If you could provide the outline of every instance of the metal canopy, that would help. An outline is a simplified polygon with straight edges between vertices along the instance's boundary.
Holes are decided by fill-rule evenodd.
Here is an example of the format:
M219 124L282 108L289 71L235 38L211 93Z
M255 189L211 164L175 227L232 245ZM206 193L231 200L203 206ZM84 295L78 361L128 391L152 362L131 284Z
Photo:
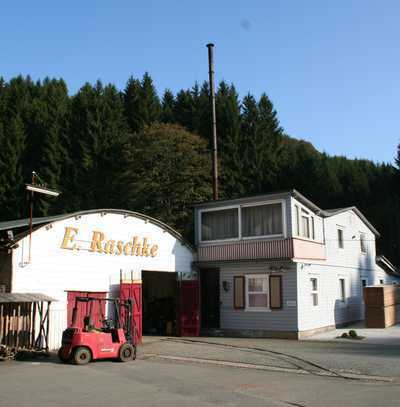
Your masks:
M0 303L25 303L52 302L56 301L55 299L46 295L38 293L0 293Z

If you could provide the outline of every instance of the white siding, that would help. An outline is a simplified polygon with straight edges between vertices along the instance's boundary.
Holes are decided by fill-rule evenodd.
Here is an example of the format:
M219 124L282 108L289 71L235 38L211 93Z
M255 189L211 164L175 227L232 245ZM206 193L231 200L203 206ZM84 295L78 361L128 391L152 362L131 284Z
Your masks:
M327 261L317 262L298 263L299 331L341 324L353 321L362 320L364 316L361 279L366 278L369 284L376 284L375 243L375 235L353 211L351 210L324 219ZM311 301L310 278L315 276L319 279L319 307L313 307ZM346 278L346 293L347 299L345 304L340 303L339 278ZM339 226L343 229L344 249L339 248L337 230ZM360 232L365 234L366 253L361 253L360 240Z
M324 243L324 234L323 219L307 207L301 203L296 199L292 197L289 204L290 206L290 218L287 219L290 224L290 232L289 237L297 237L304 238L297 233L297 225L296 210L296 206L299 207L300 213L300 225L301 223L301 209L303 209L309 213L314 219L314 224L315 238L314 240L320 243ZM310 229L311 231L311 224Z
M233 277L249 274L262 274L271 273L270 266L276 266L276 264L270 264L263 261L258 263L240 263L224 265L220 266L220 294L221 306L220 313L221 329L232 330L254 330L277 331L297 331L297 315L296 296L297 292L296 283L296 272L295 265L285 265L282 273L272 273L282 275L283 308L280 310L276 310L265 312L241 310L234 309L233 304L233 287L227 293L222 288L222 281L228 281L231 288L233 285Z
M363 319L363 308L361 282L360 271L354 268L337 268L324 265L306 264L298 264L298 279L297 286L298 290L299 326L299 331L309 330L334 325L338 325L349 322ZM317 278L318 282L318 306L313 306L311 294L311 278ZM346 298L346 303L340 302L340 292L339 279L345 278Z
M78 218L73 217L53 223L51 228L43 227L33 233L32 238L32 260L28 264L28 254L29 240L28 236L19 241L17 248L13 250L13 271L12 292L39 292L51 296L58 301L52 304L51 332L50 334L51 348L59 347L61 331L66 327L66 307L67 297L66 290L89 291L103 291L108 292L113 284L119 284L121 268L128 277L132 270L135 276L140 276L141 270L152 270L170 272L190 272L193 259L193 253L177 239L157 225L132 216L125 217L121 214L108 213L103 216L99 213L83 215ZM150 243L159 245L158 255L154 257L141 257L111 254L95 253L87 250L93 231L102 231L107 239L120 240L125 242L132 241L133 236L137 236L141 239L147 237ZM86 248L79 250L66 250L61 248L66 226L80 229L76 238Z

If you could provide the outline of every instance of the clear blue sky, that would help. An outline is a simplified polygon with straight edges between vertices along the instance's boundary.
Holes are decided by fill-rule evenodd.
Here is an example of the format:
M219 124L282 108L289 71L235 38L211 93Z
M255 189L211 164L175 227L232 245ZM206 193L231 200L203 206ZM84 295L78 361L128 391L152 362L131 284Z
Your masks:
M179 1L91 0L35 1L3 0L0 15L0 75L7 79L19 74L31 75L34 80L47 76L64 78L73 94L85 81L94 82L97 78L123 88L129 75L141 77L146 70L151 74L160 93L167 87L174 91L192 86L195 81L207 80L207 42L215 42L216 79L233 82L242 96L248 92L258 95L265 91L275 104L281 124L289 135L310 141L320 150L328 153L392 162L400 134L400 1L342 0L329 1L273 0L245 1L225 0Z

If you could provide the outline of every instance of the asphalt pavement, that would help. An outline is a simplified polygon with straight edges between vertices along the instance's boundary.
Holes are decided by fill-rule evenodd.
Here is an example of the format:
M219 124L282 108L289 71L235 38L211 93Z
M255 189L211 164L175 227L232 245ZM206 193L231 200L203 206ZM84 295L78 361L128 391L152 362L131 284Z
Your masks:
M354 374L387 377L400 379L400 345L362 344L358 341L337 342L317 341L299 341L278 339L238 338L217 337L213 338L188 338L146 337L143 344L139 349L139 355L163 355L215 360L262 365L285 369L304 369L313 371L324 370L331 370L340 374Z
M138 406L143 407L157 406L168 407L252 406L275 407L304 406L311 407L347 405L354 407L372 407L384 403L386 407L398 406L400 398L400 387L397 383L352 380L337 378L233 368L160 361L154 359L140 360L123 364L111 361L94 362L86 366L65 365L60 363L54 358L5 362L0 362L0 406L27 407L82 407Z

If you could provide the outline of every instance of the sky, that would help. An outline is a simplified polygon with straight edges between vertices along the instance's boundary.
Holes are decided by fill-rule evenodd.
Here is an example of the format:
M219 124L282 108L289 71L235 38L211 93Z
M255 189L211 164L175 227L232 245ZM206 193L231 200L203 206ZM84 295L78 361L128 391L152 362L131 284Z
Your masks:
M0 75L7 80L19 74L29 75L35 80L48 77L64 78L72 95L86 82L94 82L99 79L123 89L129 76L140 77L148 70L160 94L167 88L175 92L208 79L207 42L214 42L216 81L225 80L233 83L242 97L249 92L258 97L265 91L274 103L281 125L290 136L312 142L316 148L331 155L344 155L350 158L365 158L380 162L393 162L400 136L400 2L396 0L337 0L333 1L307 0L204 0L200 1L148 0L66 0L62 1L46 0L3 0L0 12Z

